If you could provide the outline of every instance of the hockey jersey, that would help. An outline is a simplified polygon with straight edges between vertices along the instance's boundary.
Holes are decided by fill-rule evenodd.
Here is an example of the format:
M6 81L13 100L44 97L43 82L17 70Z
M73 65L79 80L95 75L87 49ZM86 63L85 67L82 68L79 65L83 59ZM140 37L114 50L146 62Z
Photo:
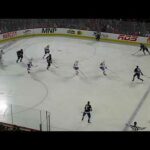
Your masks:
M138 74L142 74L143 76L143 74L140 69L141 68L135 68L134 72Z

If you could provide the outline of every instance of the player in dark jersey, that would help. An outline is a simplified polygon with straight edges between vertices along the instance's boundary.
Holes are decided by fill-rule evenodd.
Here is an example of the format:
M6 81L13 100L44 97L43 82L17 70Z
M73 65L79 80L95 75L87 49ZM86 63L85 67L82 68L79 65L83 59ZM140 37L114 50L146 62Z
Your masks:
M23 49L22 49L16 52L17 54L18 59L16 60L17 64L20 59L20 62L22 62L23 56Z
M137 78L143 82L144 80L140 78L140 75L144 75L143 74L140 68L137 66L134 70L133 80L131 81L135 81L134 80L137 75Z
M141 51L142 50L144 54L145 55L146 55L145 51L149 53L150 56L150 53L148 49L145 45L141 43L140 46L140 50L138 51Z
M101 33L96 33L95 36L96 40L99 41L101 37Z
M88 119L88 123L92 123L90 122L91 114L90 112L92 111L92 108L89 101L88 102L85 106L84 109L82 120L84 120L84 117L87 113Z
M47 64L47 70L48 70L52 62L52 57L50 53L46 58L48 66Z
M5 54L3 50L0 50L0 64L3 64L3 62L2 58L4 54Z

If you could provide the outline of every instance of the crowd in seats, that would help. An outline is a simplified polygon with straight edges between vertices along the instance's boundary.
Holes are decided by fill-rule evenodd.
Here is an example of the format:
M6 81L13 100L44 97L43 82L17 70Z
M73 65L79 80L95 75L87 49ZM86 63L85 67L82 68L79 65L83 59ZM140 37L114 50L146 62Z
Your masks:
M97 31L113 33L120 34L124 34L142 36L146 36L146 37L150 36L150 24L149 22L145 22L142 20L137 21L134 19L127 20L119 19L74 19L67 19L63 18L65 19L0 19L0 32L1 34L7 32L19 30L35 28L51 28L55 27L62 28L79 29L84 30Z

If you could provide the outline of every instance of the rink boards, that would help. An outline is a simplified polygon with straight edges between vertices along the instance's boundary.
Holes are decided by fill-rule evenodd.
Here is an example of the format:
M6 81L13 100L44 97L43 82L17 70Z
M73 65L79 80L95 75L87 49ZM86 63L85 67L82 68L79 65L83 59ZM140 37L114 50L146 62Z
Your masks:
M95 40L95 35L96 31L91 31L74 29L60 28L37 28L35 29L31 29L21 30L9 32L2 34L0 34L0 42L4 42L12 40L14 40L22 38L40 36L58 36L69 37L73 37L81 39L86 39ZM147 45L148 46L150 46L150 39L149 37L131 36L133 35L117 34L101 32L101 39L100 41L108 42L112 42L126 44L135 45L139 45L139 43L143 43Z

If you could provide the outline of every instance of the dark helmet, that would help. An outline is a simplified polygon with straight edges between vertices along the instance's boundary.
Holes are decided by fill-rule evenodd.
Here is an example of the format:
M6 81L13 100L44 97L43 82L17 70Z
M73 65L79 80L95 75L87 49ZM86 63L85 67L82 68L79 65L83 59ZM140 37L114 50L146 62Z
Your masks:
M137 122L134 122L134 125L137 125Z
M144 46L144 44L142 43L140 43L140 46Z
M139 68L139 66L135 66L138 68Z
M23 49L20 50L23 51Z
M89 100L88 103L89 104L90 104Z

